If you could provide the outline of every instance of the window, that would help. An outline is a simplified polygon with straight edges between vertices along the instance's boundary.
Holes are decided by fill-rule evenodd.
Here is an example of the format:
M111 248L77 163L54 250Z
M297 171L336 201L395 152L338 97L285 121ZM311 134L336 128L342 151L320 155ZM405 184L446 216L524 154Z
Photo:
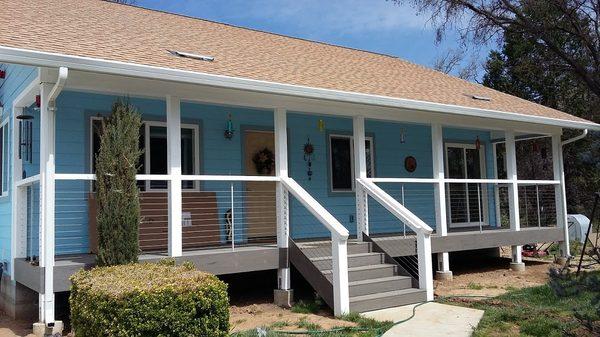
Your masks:
M147 121L141 126L139 145L141 149L145 150L140 157L138 174L168 174L168 166L167 129L165 122L155 122ZM194 125L182 124L181 131L181 149L182 171L182 175L192 175L198 172L199 163L198 152L199 154L198 144L199 140L198 135L198 127ZM91 146L93 155L91 159L92 172L95 172L95 158L100 148L100 134L102 123L100 118L93 117L91 123L92 133ZM166 189L168 185L167 181L141 181L137 183L141 190L162 190ZM197 184L193 181L182 181L182 189L194 189Z
M345 135L329 135L330 162L330 187L332 192L350 192L354 190L354 160L353 137ZM373 177L373 141L371 137L367 137L365 141L366 153L367 177Z
M2 196L8 195L8 189L9 185L8 181L9 165L8 161L9 155L9 143L8 118L0 125L0 138L2 143L0 149L0 189Z

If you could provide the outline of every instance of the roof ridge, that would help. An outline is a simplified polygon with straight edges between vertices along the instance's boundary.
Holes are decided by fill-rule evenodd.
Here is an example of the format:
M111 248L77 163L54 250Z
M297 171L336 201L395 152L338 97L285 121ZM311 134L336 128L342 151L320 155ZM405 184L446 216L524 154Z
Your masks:
M162 14L178 16L183 18L207 22L221 25L243 30L247 30L291 39L314 43L344 49L362 52L391 58L410 63L416 65L420 65L395 55L353 47L311 39L263 30L255 28L247 27L219 21L178 13L170 12L158 9L139 6L134 4L130 4L114 2L109 0L98 0L100 1L122 6L145 10Z

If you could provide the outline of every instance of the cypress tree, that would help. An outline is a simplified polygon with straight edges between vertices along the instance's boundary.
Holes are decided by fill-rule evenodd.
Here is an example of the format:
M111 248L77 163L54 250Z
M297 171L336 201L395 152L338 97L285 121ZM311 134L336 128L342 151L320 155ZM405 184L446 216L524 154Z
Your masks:
M140 208L138 190L135 177L141 152L139 148L139 132L141 125L141 116L129 102L120 99L113 104L111 116L104 120L102 124L100 149L96 159L97 195L97 216L98 244L97 265L105 266L132 263L137 261L139 251L138 230L140 219Z

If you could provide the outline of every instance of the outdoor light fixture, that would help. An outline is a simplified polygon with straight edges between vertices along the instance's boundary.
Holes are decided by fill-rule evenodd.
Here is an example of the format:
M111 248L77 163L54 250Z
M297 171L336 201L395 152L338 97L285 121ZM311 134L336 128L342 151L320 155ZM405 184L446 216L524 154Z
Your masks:
M400 143L403 144L405 143L405 130L403 129L401 130L400 139Z
M229 113L225 131L224 132L224 137L229 140L230 140L233 138L234 134L234 132L232 120L231 113Z
M41 97L40 95L36 95L35 98L35 105L38 110L41 106Z
M318 122L318 128L319 132L323 132L325 128L325 124L323 120L321 119L319 119Z
M479 138L479 136L477 136L475 143L476 149L479 150L481 146L481 142Z

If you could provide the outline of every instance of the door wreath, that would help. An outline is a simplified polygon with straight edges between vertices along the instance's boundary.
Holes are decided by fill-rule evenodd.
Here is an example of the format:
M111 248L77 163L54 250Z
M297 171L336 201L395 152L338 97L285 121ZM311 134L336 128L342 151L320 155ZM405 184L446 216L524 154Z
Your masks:
M253 156L252 160L255 165L256 170L258 174L265 174L267 175L273 172L275 161L273 152L267 148L265 148L257 152Z

